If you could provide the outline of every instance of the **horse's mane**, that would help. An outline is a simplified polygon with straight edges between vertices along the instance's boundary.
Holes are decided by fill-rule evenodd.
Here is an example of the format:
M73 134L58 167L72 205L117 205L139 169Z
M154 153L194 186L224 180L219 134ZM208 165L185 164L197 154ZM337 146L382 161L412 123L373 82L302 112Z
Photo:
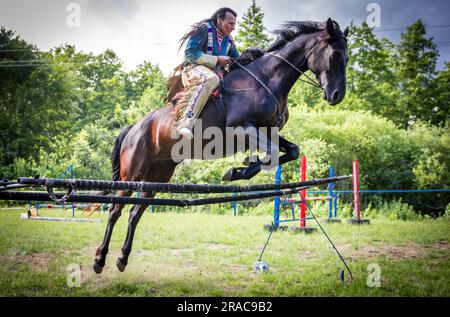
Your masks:
M271 52L277 50L281 48L285 45L301 35L308 34L324 30L326 26L326 22L306 21L288 21L282 25L282 28L274 31L271 33L277 34L277 38L266 50L266 52ZM333 21L333 23L336 29L340 29L337 22Z
M282 26L282 28L273 31L272 33L277 34L277 38L267 49L263 51L265 53L272 52L282 48L288 43L299 37L299 36L313 33L325 30L327 22L305 21L286 21ZM336 21L332 20L335 30L340 30L339 24ZM252 60L249 64L253 63L261 57L259 56ZM238 68L237 66L231 69L231 71Z

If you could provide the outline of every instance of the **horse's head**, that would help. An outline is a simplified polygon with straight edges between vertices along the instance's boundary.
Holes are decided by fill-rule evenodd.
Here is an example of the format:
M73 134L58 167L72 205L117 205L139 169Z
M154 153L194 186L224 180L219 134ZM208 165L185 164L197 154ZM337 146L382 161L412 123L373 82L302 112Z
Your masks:
M308 68L315 74L317 79L323 90L323 98L331 105L335 105L341 102L345 96L346 90L346 67L348 59L347 52L347 42L346 38L348 34L348 27L342 32L337 24L330 19L324 23L325 27L319 36L319 42L312 47L307 59Z

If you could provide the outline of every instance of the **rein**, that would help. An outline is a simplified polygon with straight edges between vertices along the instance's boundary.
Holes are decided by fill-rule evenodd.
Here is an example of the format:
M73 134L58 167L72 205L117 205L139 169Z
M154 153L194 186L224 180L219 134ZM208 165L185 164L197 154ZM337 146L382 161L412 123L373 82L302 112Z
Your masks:
M237 65L242 69L244 70L262 86L274 99L276 103L277 107L276 107L278 115L278 118L276 124L275 122L275 126L279 126L283 119L283 115L281 110L280 109L280 105L278 99L275 95L270 89L259 77L246 67L237 61L237 59L233 58L232 57L233 62ZM226 89L224 85L222 86Z
M242 65L242 64L238 62L237 58L230 58L236 65L245 71L253 78L272 96L276 103L277 107L278 116L278 120L275 126L278 126L283 119L283 115L280 109L279 101L275 95L270 89L259 77L246 67ZM269 52L265 53L271 56L276 57L282 60L295 70L301 74L299 75L303 75L308 79L306 80L300 78L298 79L313 86L317 88L322 89L322 88L315 80L311 78L297 67L283 57L277 54L271 53L273 52ZM226 88L223 84L223 88L230 91L243 91L254 90L252 89L235 89L237 90Z
M282 60L302 75L303 75L309 80L305 80L301 78L297 79L299 80L309 84L317 88L323 89L322 88L315 80L308 76L305 72L301 71L301 70L286 59L283 57L277 54L270 52L269 52L265 54L267 54L278 58Z

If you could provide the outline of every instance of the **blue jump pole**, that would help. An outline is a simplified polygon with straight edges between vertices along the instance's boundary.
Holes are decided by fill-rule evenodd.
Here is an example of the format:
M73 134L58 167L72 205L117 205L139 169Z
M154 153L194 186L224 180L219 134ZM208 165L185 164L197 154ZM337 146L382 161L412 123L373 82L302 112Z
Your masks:
M280 210L280 196L276 196L274 200L274 217L273 226L276 228L278 228L279 224ZM281 179L282 167L280 164L277 168L275 178L275 184L279 184L281 183Z
M75 179L74 172L74 166L72 162L70 165L70 177L71 179ZM76 203L72 202L72 217L75 218L75 204Z
M237 214L237 202L236 199L233 203L233 206L234 216L238 215ZM234 197L236 198L237 194L238 193L234 193Z
M334 184L331 182L328 187L329 193L329 198L330 196L329 203L329 214L328 218L331 219L333 218L333 192ZM329 173L330 177L334 177L334 170L333 166L330 166L330 168Z
M334 218L337 218L337 209L338 199L338 195L336 192L334 195Z

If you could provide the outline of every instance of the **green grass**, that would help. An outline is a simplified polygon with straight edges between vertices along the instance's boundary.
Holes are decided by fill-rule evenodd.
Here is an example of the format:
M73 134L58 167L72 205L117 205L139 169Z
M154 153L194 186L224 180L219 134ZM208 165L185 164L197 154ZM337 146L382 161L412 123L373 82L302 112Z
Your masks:
M20 215L25 209L0 209L0 296L450 296L450 221L443 219L405 222L374 219L370 226L354 226L343 224L323 225L349 263L354 276L353 283L339 281L339 273L344 267L321 232L310 235L277 232L273 234L263 259L271 265L268 273L254 273L253 268L268 234L261 228L272 220L270 216L242 216L222 215L212 215L197 213L146 213L139 224L128 267L124 273L118 272L115 263L125 238L128 214L122 215L115 228L105 269L101 275L96 275L91 267L95 251L104 234L106 215L94 216L103 218L104 223L75 223L21 220ZM82 266L82 282L80 288L70 288L66 285L67 267L72 262ZM369 263L377 263L381 269L381 288L367 287ZM71 211L45 210L40 215L62 216L69 217Z

